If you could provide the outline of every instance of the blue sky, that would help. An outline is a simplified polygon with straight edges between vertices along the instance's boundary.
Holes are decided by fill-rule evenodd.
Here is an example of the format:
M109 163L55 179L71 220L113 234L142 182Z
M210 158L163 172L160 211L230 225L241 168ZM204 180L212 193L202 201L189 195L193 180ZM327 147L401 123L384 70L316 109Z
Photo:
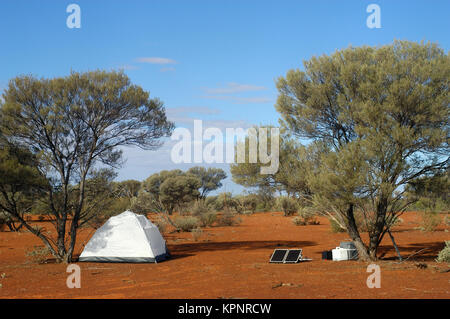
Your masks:
M277 95L275 80L293 68L301 68L303 60L350 46L387 44L396 39L437 42L448 52L450 23L448 17L450 1L405 1L401 0L381 1L331 1L195 0L166 1L82 0L77 1L49 0L1 0L0 5L0 90L5 87L9 79L20 74L31 74L40 77L66 76L71 70L80 71L99 69L124 69L134 83L138 84L165 103L169 117L179 126L189 126L193 119L203 119L206 126L224 127L247 127L253 124L277 124L278 115L274 108ZM157 152L146 152L134 149L125 149L126 164L119 172L118 180L133 178L140 180L161 169L186 168L193 165L175 165L170 160L170 141ZM381 29L370 29L366 26L367 6L374 3L381 7ZM66 8L73 2L81 7L81 29L68 29ZM225 190L237 193L244 190L228 179ZM214 165L226 169L228 165Z

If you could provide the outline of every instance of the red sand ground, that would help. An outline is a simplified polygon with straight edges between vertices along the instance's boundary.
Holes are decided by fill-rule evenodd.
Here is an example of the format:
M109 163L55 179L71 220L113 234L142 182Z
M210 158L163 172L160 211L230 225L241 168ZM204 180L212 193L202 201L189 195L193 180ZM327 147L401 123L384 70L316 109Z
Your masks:
M450 239L450 235L443 225L436 232L426 233L416 229L419 219L415 212L402 215L403 224L395 228L393 233L403 256L407 257L416 252L422 251L401 264L397 262L390 238L386 236L380 251L384 259L376 263L381 266L381 289L369 289L366 284L368 263L355 261L334 262L321 260L321 251L338 246L340 241L348 239L347 234L332 234L327 219L320 217L320 225L304 226L294 226L290 217L284 217L279 213L258 213L250 216L242 216L242 222L239 226L227 227L214 227L205 229L199 240L195 241L190 233L180 233L164 234L173 257L171 260L155 264L129 264L79 263L81 272L81 289L67 289L66 284L66 265L53 263L41 264L32 263L24 253L35 245L41 245L40 241L29 233L0 232L0 298L306 298L450 298L450 266L433 261L444 246L443 242ZM273 248L302 248L305 255L314 261L295 264L268 264ZM78 252L92 234L91 229L80 232ZM419 267L421 263L427 264L426 268Z

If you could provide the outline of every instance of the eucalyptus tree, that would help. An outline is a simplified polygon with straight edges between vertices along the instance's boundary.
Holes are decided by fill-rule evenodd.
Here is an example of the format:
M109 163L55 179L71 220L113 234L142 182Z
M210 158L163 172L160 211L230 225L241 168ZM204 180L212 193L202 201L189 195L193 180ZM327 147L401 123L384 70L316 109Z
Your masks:
M326 144L330 151L320 155L320 165L311 171L308 180L315 202L325 211L334 211L344 223L349 234L356 245L361 259L376 260L378 247L397 215L407 208L408 203L402 202L404 186L414 179L448 167L449 159L449 92L450 66L448 54L436 45L396 40L393 44L376 47L365 46L348 48L331 54L312 58L304 63L304 70L291 70L276 82L279 93L275 109L282 115L281 123L290 132L301 138ZM368 224L369 243L364 243L355 221L355 209L362 211Z
M85 205L86 179L98 165L115 168L123 164L121 147L134 146L149 150L156 150L162 143L162 138L169 136L173 129L173 123L167 120L163 103L157 99L150 97L149 93L139 86L131 83L130 79L122 72L93 71L84 73L72 72L69 76L47 79L30 76L19 76L11 80L4 92L0 112L0 125L2 133L10 143L28 149L40 161L36 166L49 183L45 196L48 203L50 216L55 220L57 236L55 241L44 241L57 260L63 262L71 262L76 240L77 230ZM71 201L71 190L76 184L77 194L76 202ZM18 214L16 217L23 223L28 223Z

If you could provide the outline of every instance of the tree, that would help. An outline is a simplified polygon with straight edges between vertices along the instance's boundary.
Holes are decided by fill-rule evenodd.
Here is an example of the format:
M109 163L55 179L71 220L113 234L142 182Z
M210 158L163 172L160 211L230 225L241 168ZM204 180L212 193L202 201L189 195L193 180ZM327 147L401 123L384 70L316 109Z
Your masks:
M151 194L155 199L159 201L160 199L160 189L163 182L167 179L173 177L178 177L184 175L184 172L178 169L174 169L176 170L169 170L171 171L165 170L161 171L158 173L153 174L146 179L142 184L143 190Z
M44 194L44 190L48 187L48 183L37 167L38 163L37 159L29 150L11 145L3 140L0 144L0 209L7 213L8 217L6 223L11 231L19 231L24 225L23 221L25 214L31 212L33 207L39 199ZM30 231L39 235L39 230L30 226L25 224Z
M143 183L143 192L139 193L142 200L135 200L136 205L140 202L139 206L145 206L146 202L148 205L147 210L155 209L153 201L159 202L157 203L171 216L176 207L180 208L181 205L196 199L200 196L199 188L201 187L201 179L191 174L188 174L178 169L169 171L165 170L154 174L147 178Z
M116 182L114 183L115 195L119 197L119 198L123 197L131 199L132 198L137 196L141 188L142 184L140 181L134 180L124 180L126 181Z
M162 102L157 99L150 99L149 94L140 87L131 83L128 77L122 72L93 71L85 73L72 73L66 77L47 79L40 79L30 76L20 76L11 80L3 95L3 101L0 111L0 127L4 135L10 143L29 149L39 160L38 169L51 186L45 191L49 209L48 213L55 219L57 236L56 242L44 241L47 246L58 261L71 262L81 215L83 214L86 192L86 179L96 165L100 164L115 168L120 166L122 155L121 146L135 146L148 150L157 149L161 144L161 138L168 136L173 131L173 124L167 120ZM71 182L77 185L78 197L74 204L70 204ZM13 215L23 223L27 224L20 215Z
M386 232L390 234L389 229L392 220L409 206L401 201L405 185L412 180L434 171L448 167L449 159L449 105L448 80L450 76L449 56L435 44L421 44L405 41L396 41L392 44L379 47L365 47L343 49L329 56L315 57L304 63L304 71L290 70L285 77L279 78L277 84L279 95L276 106L282 117L281 124L295 135L313 141L319 141L327 145L330 151L320 155L321 165L310 174L309 180L315 201L323 210L334 211L345 224L347 231L356 245L361 259L376 260L377 249ZM355 209L361 210L368 222L369 244L362 241L354 216Z
M307 167L308 165L305 147L285 134L280 136L279 164L279 168L277 172L273 174L260 174L260 168L264 165L259 162L250 164L248 155L245 159L245 162L232 164L230 166L230 170L232 174L232 178L235 183L248 187L255 187L264 193L268 189L275 189L288 195L288 196L300 198L311 194L306 182ZM246 154L248 154L249 144L249 139L247 136L244 142Z
M203 167L191 167L187 173L192 175L196 177L201 180L201 185L199 191L200 192L199 196L203 201L210 192L216 190L222 186L222 182L227 176L223 170L219 168L213 168L211 167L207 169Z
M450 170L445 171L439 171L432 175L417 178L409 182L406 188L406 196L407 200L420 201L420 204L433 211L437 209L441 206L441 208L448 209L450 206L450 179L449 181Z
M167 210L169 215L171 215L176 207L180 208L182 204L188 203L194 200L199 197L200 193L198 189L201 187L201 181L196 177L188 175L184 175L177 177L169 177L161 184L160 189L160 201L164 206Z

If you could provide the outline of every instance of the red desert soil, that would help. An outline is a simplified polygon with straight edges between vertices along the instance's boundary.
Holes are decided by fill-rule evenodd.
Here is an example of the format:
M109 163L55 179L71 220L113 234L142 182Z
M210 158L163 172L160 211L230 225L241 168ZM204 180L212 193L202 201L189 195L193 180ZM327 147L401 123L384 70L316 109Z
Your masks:
M419 218L416 213L407 213L402 216L404 222L392 231L403 256L407 257L416 252L420 252L401 264L395 259L395 253L390 239L387 235L380 250L383 260L376 262L381 268L381 288L369 289L366 284L368 263L355 261L334 262L321 260L321 251L337 247L341 241L348 239L348 235L331 233L327 218L320 218L320 225L294 226L290 217L283 217L281 213L259 213L249 216L242 216L242 224L231 227L212 227L204 230L197 242L190 233L180 233L164 234L173 259L156 264L79 263L81 270L81 289L68 289L66 285L66 265L53 263L41 264L32 263L25 252L36 245L41 245L40 241L29 233L0 232L0 298L227 298L450 298L450 266L433 261L450 235L442 224L437 231L428 233L417 230ZM310 257L313 261L294 264L269 264L269 259L274 248L302 248L305 256ZM91 229L81 231L79 238L78 254L92 234Z

